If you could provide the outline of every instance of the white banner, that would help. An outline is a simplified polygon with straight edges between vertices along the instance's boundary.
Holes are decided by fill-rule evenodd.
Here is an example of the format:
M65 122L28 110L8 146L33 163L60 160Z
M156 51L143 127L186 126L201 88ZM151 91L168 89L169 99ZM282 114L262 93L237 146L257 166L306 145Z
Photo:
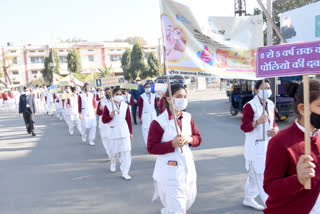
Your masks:
M320 2L310 4L303 7L299 8L280 14L280 25L281 25L280 29L281 33L288 43L299 42L320 40Z
M207 16L203 19L203 14L197 14L192 11L192 8L175 0L160 0L162 28L162 32L166 51L165 55L167 68L168 71L173 70L180 72L190 72L199 73L203 72L219 76L222 78L232 78L255 79L256 63L256 48L263 45L263 29L262 31L263 22L261 16L235 17L221 17Z

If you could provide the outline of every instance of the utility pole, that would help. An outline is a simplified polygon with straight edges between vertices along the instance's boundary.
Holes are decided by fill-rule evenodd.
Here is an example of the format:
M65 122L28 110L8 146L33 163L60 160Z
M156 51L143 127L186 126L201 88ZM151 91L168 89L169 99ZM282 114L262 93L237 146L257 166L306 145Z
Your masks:
M236 0L234 1L235 5L234 3L235 7L235 15L236 17L238 13L239 16L244 16L242 15L246 16L246 0Z
M267 46L271 46L273 43L273 31L272 24L268 19L267 22ZM267 10L271 17L272 17L272 0L267 0Z

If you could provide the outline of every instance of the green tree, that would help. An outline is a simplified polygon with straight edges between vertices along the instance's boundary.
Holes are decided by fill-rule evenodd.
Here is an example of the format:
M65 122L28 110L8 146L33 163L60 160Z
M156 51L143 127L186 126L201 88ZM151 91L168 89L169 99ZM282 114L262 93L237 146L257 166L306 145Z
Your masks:
M141 37L137 36L132 36L134 37L129 37L125 40L123 41L130 43L128 44L132 44L133 45L138 43L138 44L142 45L146 45L147 43L145 39Z
M49 84L51 84L53 79L53 73L58 74L60 74L60 63L59 58L56 51L54 50L49 52L49 56L44 58L44 68L41 72L44 80L45 81Z
M148 62L148 69L147 69L141 74L141 78L145 79L147 77L151 77L151 78L159 75L159 62L154 52L153 52L148 55L147 64Z
M74 48L68 53L67 57L68 63L68 71L71 73L80 73L81 71L81 63L80 54L78 50Z
M131 79L135 79L136 77L140 76L141 73L145 71L146 67L144 60L144 54L141 46L139 43L135 43L132 50L131 54L130 69Z
M123 71L124 75L124 78L127 80L133 79L130 71L131 54L131 49L129 48L127 48L125 52L122 54L121 63L121 67Z
M106 77L111 75L111 73L112 63L108 68L105 64L105 67L101 69L98 69L100 73L101 77Z

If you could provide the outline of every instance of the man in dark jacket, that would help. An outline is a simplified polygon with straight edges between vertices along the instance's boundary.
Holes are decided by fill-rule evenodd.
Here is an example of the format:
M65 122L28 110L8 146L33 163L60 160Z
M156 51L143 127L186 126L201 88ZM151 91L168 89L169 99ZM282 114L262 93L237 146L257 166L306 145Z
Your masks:
M28 88L24 87L24 93L20 96L19 105L19 114L20 118L23 114L24 121L27 129L28 134L32 134L32 136L36 136L35 132L34 131L34 125L33 114L37 113L36 112L35 102L33 97Z
M132 89L131 92L130 92L133 99L132 112L134 124L137 124L136 117L137 110L138 104L139 99L140 95L144 93L143 89L143 85L142 87L140 79L138 76L135 83L139 85L138 88L138 90Z

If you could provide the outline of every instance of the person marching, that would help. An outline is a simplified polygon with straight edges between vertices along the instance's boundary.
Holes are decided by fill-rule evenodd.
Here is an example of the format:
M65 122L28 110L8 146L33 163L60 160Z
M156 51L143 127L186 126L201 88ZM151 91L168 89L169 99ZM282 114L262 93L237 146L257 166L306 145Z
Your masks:
M109 146L108 142L108 138L107 133L108 133L109 125L102 122L102 117L104 110L105 106L110 105L111 103L110 98L111 100L111 90L110 88L106 88L105 91L105 96L101 96L101 98L98 104L97 110L97 114L99 117L99 128L101 140L106 152L107 157L110 158Z
M132 109L131 108L134 103L133 98L129 92L128 94L128 89L124 88L122 90L123 98L123 102L127 103L128 104L130 108L130 113Z
M15 108L16 112L19 112L19 106L20 94L18 90L16 88L14 91L14 100Z
M267 207L264 211L265 214L282 214L286 213L295 214L320 214L320 208L320 143L320 80L310 80L309 84L310 98L310 124L311 130L310 134L311 150L311 155L304 155L305 138L304 137L305 130L304 123L304 110L303 83L290 82L287 87L288 96L294 98L294 109L297 115L297 119L293 122L291 126L281 131L274 137L270 140L267 151L266 162L266 167L264 175L264 189L269 196L266 203ZM311 190L303 189L307 179L311 179Z
M34 131L34 125L33 114L37 113L36 112L36 108L34 98L27 87L24 87L24 93L20 96L19 103L19 114L20 118L23 114L23 116L27 131L28 134L32 134L32 136L36 136L35 132Z
M78 108L79 110L78 104L78 100L79 98L77 94L77 88L75 87L71 87L71 93L70 98L67 99L66 111L67 115L66 113L67 124L69 129L69 133L72 137L74 133L74 125L75 127L76 125L79 132L81 136L82 134L81 121L79 117L79 115Z
M149 83L146 83L144 86L145 92L139 98L139 112L138 110L139 120L140 124L142 124L142 131L145 144L147 147L147 141L149 128L151 123L157 116L156 110L157 106L157 100L155 95L151 93L151 87Z
M270 83L266 78L265 83L265 90L263 90L263 81L261 80L257 81L255 85L255 92L256 96L243 107L243 114L242 123L240 128L245 134L244 156L246 161L246 168L248 172L248 176L246 181L243 205L259 210L265 209L254 200L259 195L264 205L268 197L263 188L263 180L265 165L266 151L269 139L277 134L279 130L275 122L275 106L273 102L268 99L272 94L270 87ZM266 100L265 107L265 115L263 115L263 95ZM263 134L263 124L265 124L265 131ZM260 140L264 138L264 142Z
M108 138L108 147L111 160L110 163L110 171L115 173L116 169L117 156L120 156L120 169L122 173L122 177L126 180L130 180L132 179L129 173L130 168L131 164L131 151L132 129L132 125L130 111L128 104L122 101L123 96L120 88L115 88L112 93L113 97L113 100L111 104L105 106L103 113L102 120L103 123L108 124L109 128L108 127L106 135Z
M3 104L3 94L1 88L0 90L0 112L2 110Z
M3 97L4 109L7 113L8 112L10 111L10 102L8 94L6 90L5 90L3 94L2 95Z
M47 101L47 105L48 115L52 116L53 115L52 110L52 105L54 101L53 96L49 89L47 89L46 93Z
M132 106L132 112L133 120L134 124L137 124L136 117L136 116L138 105L140 95L143 93L143 88L141 84L141 81L139 77L137 77L135 81L135 82L138 86L138 87L137 91L136 89L132 89L130 94L131 94L132 97L134 102Z
M92 146L96 144L94 142L96 134L96 103L95 98L93 93L89 92L89 84L85 82L84 87L82 92L79 96L78 103L79 118L81 119L82 132L81 130L82 136L82 141L86 143L87 135L87 129L89 129L89 145L91 145Z
M43 103L43 107L45 114L48 114L48 109L47 100L48 102L47 97L47 89L46 85L43 85L42 92L41 94Z
M56 116L61 120L63 119L63 113L62 100L60 98L61 94L59 92L55 92L53 96L53 97L55 101L56 112Z
M167 92L165 101L166 105L166 110L151 123L149 132L147 149L150 154L159 155L156 162L153 174L155 189L153 200L154 202L159 196L164 207L161 211L161 214L185 214L187 210L191 207L195 200L197 192L196 177L196 171L192 153L190 147L197 147L201 144L202 139L190 113L184 112L182 111L186 108L188 103L187 98L187 93L184 87L179 84L171 85L173 100L173 105L174 113L177 118L177 124L180 131L181 135L177 136L174 119L170 102L169 92ZM182 146L183 153L179 150Z

